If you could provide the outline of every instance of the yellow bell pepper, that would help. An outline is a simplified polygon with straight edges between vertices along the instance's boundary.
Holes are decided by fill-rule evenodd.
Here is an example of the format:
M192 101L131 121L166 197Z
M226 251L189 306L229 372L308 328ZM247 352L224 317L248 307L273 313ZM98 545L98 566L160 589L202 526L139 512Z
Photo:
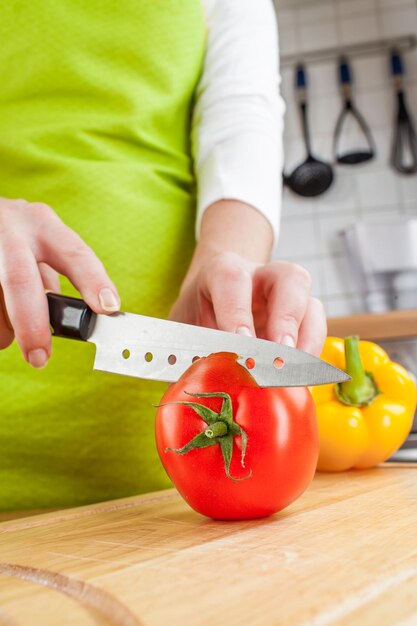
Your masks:
M325 385L311 388L316 407L320 439L320 450L317 470L323 471L342 471L352 468L364 469L372 467L386 460L402 445L410 431L417 400L416 386L410 374L400 365L391 361L385 351L377 344L367 341L359 341L359 337L354 336L344 339L327 337L321 357L326 361L345 371L351 376L351 380L335 385Z

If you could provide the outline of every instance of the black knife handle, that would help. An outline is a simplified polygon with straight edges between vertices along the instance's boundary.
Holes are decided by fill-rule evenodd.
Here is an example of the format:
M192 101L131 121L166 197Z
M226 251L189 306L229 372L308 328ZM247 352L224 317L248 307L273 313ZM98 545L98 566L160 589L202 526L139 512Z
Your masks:
M50 323L54 336L86 341L92 333L96 319L96 315L88 305L83 300L76 298L48 292L47 297L48 302Z

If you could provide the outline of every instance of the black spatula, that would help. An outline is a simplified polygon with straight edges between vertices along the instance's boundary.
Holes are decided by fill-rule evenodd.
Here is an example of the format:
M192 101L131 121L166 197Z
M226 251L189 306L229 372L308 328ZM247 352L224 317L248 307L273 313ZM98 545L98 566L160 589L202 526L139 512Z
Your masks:
M349 165L356 165L371 160L376 154L375 144L369 127L364 118L357 108L353 101L351 94L352 77L350 67L346 58L342 57L339 63L339 80L343 101L343 107L336 124L334 135L334 142L333 147L335 160L340 164ZM340 153L340 146L343 128L349 116L355 120L365 139L367 144L367 149L357 150L348 152Z

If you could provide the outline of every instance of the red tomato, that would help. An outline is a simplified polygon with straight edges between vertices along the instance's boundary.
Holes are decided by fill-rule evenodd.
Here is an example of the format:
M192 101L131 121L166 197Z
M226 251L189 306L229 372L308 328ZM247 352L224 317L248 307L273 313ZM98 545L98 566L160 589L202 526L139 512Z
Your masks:
M308 388L260 388L245 368L237 362L237 355L229 353L216 353L194 362L178 381L170 386L162 399L156 415L156 441L159 455L166 471L180 493L190 506L203 515L221 520L258 518L270 515L289 505L306 489L314 475L318 457L319 443L314 404ZM219 393L229 394L233 409L232 422L227 425L225 417L210 413L212 424L207 423L189 403L198 403L218 414L227 404L227 397L197 397L200 393ZM197 441L206 447L177 452L197 436ZM210 438L202 432L216 428L219 434ZM241 459L244 446L247 438L246 455ZM227 460L228 450L231 454L229 471ZM221 451L226 452L226 462Z

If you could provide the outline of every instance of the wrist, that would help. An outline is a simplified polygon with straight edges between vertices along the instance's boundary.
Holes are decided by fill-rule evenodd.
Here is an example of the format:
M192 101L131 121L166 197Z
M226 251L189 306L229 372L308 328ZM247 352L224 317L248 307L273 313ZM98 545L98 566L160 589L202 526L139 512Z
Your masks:
M265 264L269 259L272 251L273 237L272 227L264 216L252 206L236 200L219 200L206 209L202 219L199 239L185 280L183 284L183 290L192 281L202 266L216 255L229 252L236 254L249 262L257 264Z

